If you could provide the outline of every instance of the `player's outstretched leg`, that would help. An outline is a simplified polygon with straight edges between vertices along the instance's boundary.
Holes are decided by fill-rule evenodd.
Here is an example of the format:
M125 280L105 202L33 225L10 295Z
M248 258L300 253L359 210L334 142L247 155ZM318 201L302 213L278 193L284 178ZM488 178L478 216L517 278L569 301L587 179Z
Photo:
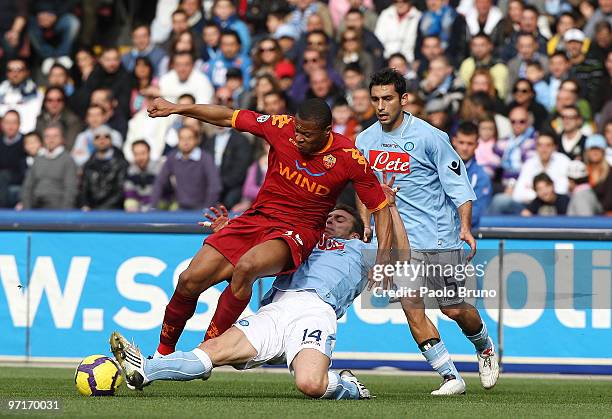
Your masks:
M233 266L224 256L211 246L205 244L194 257L186 270L180 274L177 287L165 311L160 337L160 342L155 355L167 355L173 352L188 319L192 317L195 311L199 295L205 290L226 278L232 276Z
M488 389L494 387L499 377L500 370L499 369L498 357L492 339L489 337L486 325L482 320L476 308L465 302L458 305L448 306L440 309L443 313L458 323L466 337L471 341L475 348L478 360L480 381L483 388Z
M255 246L245 253L239 260L234 269L231 283L223 292L219 300L213 317L205 335L205 339L215 338L230 328L237 320L249 303L252 292L252 286L257 278L272 275L285 270L288 266L292 266L292 257L290 249L286 242L280 239L272 239Z
M419 298L410 298L406 297L401 299L401 304L408 321L411 333L421 352L432 368L439 373L443 380L439 389L433 391L431 395L445 395L464 394L466 386L461 376L455 366L436 328L426 315L423 300Z

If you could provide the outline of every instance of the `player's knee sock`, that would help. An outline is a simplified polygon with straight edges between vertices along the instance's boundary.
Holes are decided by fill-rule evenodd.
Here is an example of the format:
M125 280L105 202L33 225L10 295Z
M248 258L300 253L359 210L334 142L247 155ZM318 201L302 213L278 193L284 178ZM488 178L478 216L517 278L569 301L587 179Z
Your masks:
M233 323L237 320L247 306L250 300L250 296L246 300L238 299L233 293L231 289L231 285L228 285L220 296L215 312L205 335L205 339L210 339L219 336L224 332L231 327Z
M323 399L334 399L338 400L343 399L359 399L359 393L356 384L342 379L338 373L333 371L328 371L328 385L326 391L323 396L320 397Z
M470 336L466 334L466 336L473 344L477 352L482 352L490 347L491 343L488 338L488 331L485 323L482 321L482 326L480 331L477 334Z
M212 369L212 363L208 355L199 348L195 348L192 352L187 352L177 351L158 359L146 359L144 367L144 371L148 381L163 380L184 381L188 381L200 378L210 373Z
M443 378L453 375L456 379L462 379L454 364L443 342L436 339L437 343L432 344L433 338L419 345L423 355L434 370L438 372Z
M162 328L160 335L160 342L157 351L162 355L167 355L174 352L176 344L183 330L188 319L192 317L195 311L197 303L197 298L183 295L176 290L166 308L163 321Z

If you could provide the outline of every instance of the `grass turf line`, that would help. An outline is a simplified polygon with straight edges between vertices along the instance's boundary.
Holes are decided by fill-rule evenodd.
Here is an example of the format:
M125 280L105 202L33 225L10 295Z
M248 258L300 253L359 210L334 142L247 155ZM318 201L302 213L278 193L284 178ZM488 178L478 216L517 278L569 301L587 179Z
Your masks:
M10 415L6 401L15 399L40 400L59 399L63 410L52 417L189 417L222 418L331 417L471 417L612 417L612 384L605 381L502 378L494 390L488 391L482 389L477 378L467 378L468 395L438 398L429 395L430 391L438 386L441 381L436 377L392 376L363 375L363 381L378 398L371 400L355 401L309 400L296 391L290 374L242 373L216 373L206 382L199 380L187 383L157 382L141 392L128 391L123 385L116 397L87 398L79 395L74 387L73 370L53 368L10 368L0 368L0 416ZM37 412L27 412L28 416L33 414L39 416Z

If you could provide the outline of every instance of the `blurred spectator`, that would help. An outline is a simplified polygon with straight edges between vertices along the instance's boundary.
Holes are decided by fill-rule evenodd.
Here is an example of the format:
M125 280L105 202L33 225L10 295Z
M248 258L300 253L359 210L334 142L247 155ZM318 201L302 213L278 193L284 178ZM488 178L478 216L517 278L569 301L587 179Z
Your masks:
M585 160L589 175L589 182L597 196L598 199L602 206L604 212L608 215L612 215L612 172L608 163L605 158L606 142L602 135L594 134L587 138L585 145Z
M97 89L92 92L90 101L90 105L97 105L104 109L104 123L121 134L121 138L126 138L128 126L127 118L122 113L117 111L118 102L115 98L111 89L107 88L100 88L102 89Z
M493 0L474 0L474 7L469 9L465 14L465 18L469 33L473 37L484 34L494 40L497 45L503 41L502 24L500 24L503 18L503 14L499 8L493 4Z
M199 147L199 139L197 133L192 128L184 127L179 130L178 149L170 153L159 174L155 181L152 202L152 207L159 208L163 205L162 199L168 189L172 189L175 204L171 204L169 208L178 208L184 210L200 210L214 205L218 202L221 189L221 182L213 158Z
M535 95L536 102L546 108L550 101L549 94L549 87L547 82L545 79L545 73L540 63L536 61L531 62L527 63L526 70L526 79L531 82L536 96Z
M561 82L567 78L569 74L570 64L569 60L564 52L556 52L550 56L549 62L548 91L547 97L550 99L546 107L549 112L554 109L557 96L561 83Z
M82 127L81 120L71 111L66 107L66 96L63 89L59 87L51 87L46 90L41 111L37 118L36 129L39 133L43 132L47 126L54 124L59 124L62 126L64 135L64 146L68 152L73 148L77 134L81 131Z
M533 85L529 80L521 78L514 83L512 90L512 101L509 106L510 109L519 106L526 108L534 117L534 127L539 131L549 115L548 114L545 108L535 100L535 91Z
M172 59L172 70L162 76L159 81L159 86L161 94L165 99L175 102L180 95L187 93L194 94L196 98L196 102L206 104L211 103L214 93L214 89L208 77L204 74L194 68L194 58L189 52L178 52Z
M189 30L188 20L187 15L184 10L180 9L176 9L171 15L171 30L163 42L159 42L159 46L165 51L169 50L171 45L180 34L185 32Z
M126 179L123 186L124 198L124 209L129 212L148 211L151 206L153 187L156 177L159 171L159 163L150 159L150 147L145 140L140 139L133 142L131 147L134 161L128 168Z
M306 98L317 98L324 99L331 108L338 100L344 96L342 89L331 80L328 74L325 70L320 68L321 69L316 69L310 74L309 83L310 88L307 93Z
M554 186L554 191L558 194L567 194L568 188L567 170L570 159L562 153L556 150L556 139L550 134L539 134L536 144L536 154L525 161L521 168L520 173L513 190L512 199L517 202L527 204L536 198L536 193L533 187L533 181L536 176L541 173L545 173L552 179Z
M364 26L370 31L374 31L378 17L374 10L374 5L375 1L371 0L331 0L329 3L329 8L334 27L338 28L338 32L343 32L346 27L350 26L348 22L349 16L352 11L358 11L364 21Z
M283 53L277 40L269 37L265 37L259 42L253 57L253 74L255 78L265 73L272 74L276 74L278 68L286 71L292 71L287 68L290 67L294 73L296 72L292 63L284 57Z
M599 6L596 10L593 15L588 18L585 26L584 31L587 37L592 39L595 34L595 28L598 23L603 20L607 20L612 26L612 3L608 0L599 0L598 2Z
M241 52L241 41L237 33L231 30L223 30L220 42L220 53L215 56L207 65L207 74L213 85L216 88L225 84L226 80L226 74L229 68L239 68L242 72L244 80L244 85L246 90L250 86L251 62L249 57ZM221 0L225 3L228 0Z
M404 56L400 53L396 53L391 55L387 61L387 66L394 69L400 73L406 79L407 87L412 90L416 90L418 88L418 84L417 75Z
M335 70L327 65L327 61L324 55L320 52L314 49L309 48L304 52L303 61L302 72L297 75L291 88L290 95L296 103L302 102L306 97L306 95L310 87L310 78L312 73L320 69L324 70L328 75L334 85L338 86L342 86L342 79Z
M564 37L565 33L569 30L577 27L576 19L573 14L569 12L565 12L558 17L555 26L556 32L550 39L547 44L547 52L550 57L555 53L560 52L565 53L566 49ZM587 53L590 41L585 43L586 48L584 52Z
M236 13L236 8L232 0L215 0L212 10L213 14L213 22L216 23L225 33L229 30L233 31L239 37L238 44L240 54L246 56L250 53L251 45L251 38L249 30L246 24L240 20Z
M447 58L443 56L435 59L430 62L427 76L420 84L419 93L426 103L434 102L434 101L443 103L445 109L447 109L452 115L456 115L459 111L465 92L465 87L461 79L454 74L453 69Z
M585 36L583 32L578 29L570 29L565 33L564 38L569 59L571 63L570 76L578 81L582 95L590 104L593 111L598 112L604 104L601 94L601 89L603 86L604 72L604 68L601 60L587 56L583 50L583 44L585 40Z
M245 180L247 171L252 161L252 147L248 140L244 135L237 131L232 129L215 127L214 134L209 140L205 141L202 148L212 156L214 160L214 164L218 171L221 183L221 189L219 197L219 201L228 208L232 208L235 205L240 202L242 194L242 187Z
M132 116L141 109L146 108L147 98L155 97L159 96L160 91L159 90L157 78L154 78L154 70L152 65L148 58L144 57L138 57L135 61L135 66L133 71L132 86L130 97L130 115Z
M282 115L288 113L288 109L286 96L282 92L276 91L272 91L265 94L264 97L263 106L264 114L271 115Z
M9 110L4 115L1 122L0 161L0 208L13 208L18 201L18 196L20 189L25 177L27 166L23 140L23 136L19 133L20 117L17 111Z
M78 88L82 86L89 78L94 69L96 64L96 60L94 56L92 51L87 48L81 47L76 53L76 66L73 66L72 69L75 74L75 86Z
M40 110L42 98L38 91L37 85L30 77L30 72L24 59L20 58L9 59L7 66L7 79L0 84L0 117L9 109L13 109L20 113L21 120L20 129L22 133L33 131L36 125L36 117Z
M494 151L498 137L497 129L494 118L489 115L485 115L478 123L478 146L475 151L476 162L480 165L492 180L497 177L497 173L501 163L501 157Z
M0 9L2 13L0 17L0 48L3 52L0 58L0 79L4 78L5 72L6 60L17 57L19 51L23 44L28 15L28 2L16 0L4 0L0 2Z
M344 69L350 64L358 64L365 78L369 79L374 70L374 60L372 55L364 49L357 31L348 28L340 37L341 43L336 58L334 67L339 73L343 73Z
M586 165L581 161L574 160L569 162L568 167L567 174L569 185L570 199L567 211L567 215L572 216L592 216L602 213L602 207L595 193L589 184L589 179Z
M44 153L43 142L41 136L36 132L31 132L23 135L23 144L26 156L26 162L28 169L33 165L35 158L43 154Z
M498 93L494 80L490 71L485 68L477 68L474 72L469 82L467 90L467 95L469 96L480 93L485 93L492 103L495 111L495 113L505 113L505 106Z
M592 43L587 43L588 37L583 44L583 50L586 45L590 45L588 49L587 56L604 62L608 53L612 47L612 25L608 21L602 20L596 26L596 33Z
M393 54L398 52L403 54L409 62L413 62L416 57L415 48L419 24L422 14L417 8L413 6L411 0L395 0L393 4L381 12L376 24L375 35L384 47L384 57L388 58Z
M289 24L281 24L273 33L273 38L277 40L285 56L293 61L296 57L294 52L297 46L300 36L299 32L296 28Z
M572 160L576 159L581 160L583 154L585 142L587 137L581 133L581 129L583 121L577 106L571 105L560 110L559 113L563 125L563 129L558 144L558 150L564 154Z
M539 11L533 5L524 5L518 24L519 26L518 30L514 30L511 35L507 40L505 45L501 53L501 58L508 61L518 53L521 54L520 47L519 38L525 35L531 35L534 43L533 47L530 47L533 51L545 56L546 56L547 40L540 32L538 28ZM523 57L527 59L532 59L527 57Z
M79 2L76 0L46 0L42 1L32 1L28 28L29 32L29 37L32 47L38 56L44 59L65 57L71 67L72 61L67 57L71 54L80 26L80 22L71 12ZM48 64L48 70L51 64ZM43 69L45 64L43 61Z
M435 127L445 132L450 135L454 121L451 115L451 110L445 102L440 100L434 100L426 103L424 111L426 121Z
M168 50L168 54L163 57L159 64L159 75L165 75L171 68L171 60L178 52L185 52L190 54L194 59L194 68L202 71L205 67L205 63L198 56L198 48L196 45L195 35L190 31L186 31L179 34L173 38Z
M406 104L403 108L403 110L410 113L415 116L424 120L425 104L421 97L417 93L410 91L406 91Z
M61 88L64 92L66 97L69 97L74 91L74 86L73 82L70 77L68 70L62 65L56 62L51 68L47 76L47 80L46 87L57 87Z
M472 228L479 228L480 217L485 214L491 199L492 193L492 189L491 180L484 170L482 166L478 164L475 158L475 152L478 146L478 129L476 125L471 122L462 122L458 128L457 134L453 136L452 143L453 147L457 152L465 165L468 178L477 198L473 203L472 212Z
M522 33L517 36L517 55L508 61L508 87L514 86L517 80L526 78L527 67L527 63L535 61L539 62L544 71L548 73L548 59L546 55L538 52L536 38L530 33Z
M470 56L462 62L459 70L459 74L466 85L468 85L476 69L488 69L493 80L497 94L501 99L505 99L508 88L507 84L508 76L508 69L504 63L498 60L493 57L493 44L490 38L485 34L480 34L474 35L470 42ZM491 0L483 0L489 2Z
M525 5L523 0L509 0L507 3L507 12L503 19L499 22L500 34L499 38L493 39L496 51L495 56L504 59L504 51L511 37L512 36L520 31L520 23ZM500 9L504 10L502 3L498 2Z
M71 155L78 167L83 166L95 151L94 141L95 133L100 127L104 127L103 130L108 132L111 138L112 145L116 147L121 147L123 142L121 134L117 131L104 124L105 120L105 114L104 110L101 106L93 104L88 108L86 118L87 128L77 135L74 145L71 151Z
M201 47L199 55L203 62L207 62L216 57L219 52L219 47L221 35L221 30L218 25L211 21L208 21L204 26L202 33L202 38L203 44Z
M293 49L286 54L290 60L296 62L298 67L305 64L304 59L305 51L308 49L313 49L319 52L324 57L329 65L333 64L337 47L333 38L330 38L322 29L313 29L302 35L302 36L295 45Z
M536 193L536 198L527 205L525 209L522 210L521 215L524 216L532 216L534 215L545 216L566 215L569 202L569 197L566 195L560 195L555 192L553 183L550 177L545 173L540 173L533 179L533 187Z
M128 72L132 72L135 67L137 58L146 57L153 67L153 75L159 75L159 65L165 54L164 50L152 43L151 40L150 28L145 25L137 25L132 31L132 42L133 48L122 56L121 60L124 67Z
M31 209L41 208L46 209L65 209L74 208L78 191L77 168L73 160L63 146L64 140L61 125L49 125L43 132L44 150L42 154L36 157L26 176L22 190L22 201L16 208Z
M356 118L362 132L377 121L375 110L371 103L369 89L365 88L358 88L352 92L352 106Z
M103 125L93 130L95 151L84 165L80 191L80 205L83 210L98 209L123 209L123 186L126 179L128 164L119 148L112 145L111 130Z
M247 176L242 189L242 200L231 209L234 212L242 212L248 209L257 196L265 178L268 167L268 155L270 150L270 146L266 141L256 138L255 149L256 147L255 160L249 167L247 171Z
M321 17L325 32L330 34L333 33L333 24L329 9L324 3L314 0L298 0L294 3L295 8L288 18L289 23L301 32L307 32L307 21L310 15L317 14Z
M421 17L418 28L416 46L417 52L425 36L436 36L440 38L442 49L452 61L453 65L457 66L467 55L467 43L468 31L464 17L460 14L443 0L426 0L427 9Z
M563 123L559 111L569 106L576 106L580 112L583 122L581 129L581 132L585 135L589 135L593 132L593 128L590 122L591 114L589 103L584 100L578 98L578 86L576 82L572 80L565 80L562 83L557 95L555 106L552 113L545 124L546 128L550 127L559 135L561 135L563 128Z
M345 136L354 142L357 134L358 134L359 123L353 115L353 111L344 98L341 98L335 102L332 108L332 130Z
M420 79L422 79L426 77L430 62L439 57L444 56L444 51L442 47L442 43L439 37L434 35L424 37L421 44L419 57L417 61L418 64L417 69L417 74Z
M255 85L251 92L247 93L248 99L246 108L263 114L264 111L264 98L267 93L280 90L279 84L273 76L269 74L264 74L256 78Z
M607 121L604 126L603 130L602 130L605 138L607 142L606 155L606 159L611 166L612 164L612 121Z
M345 66L342 73L342 77L345 88L347 94L347 98L350 98L351 93L356 89L360 88L365 86L365 80L366 80L358 63L352 63Z
M201 34L204 25L205 19L202 6L203 1L199 0L180 0L179 4L179 8L186 13L188 25L190 29L194 34Z
M353 8L349 9L342 23L338 29L338 33L342 33L347 29L351 29L356 31L362 46L367 51L373 56L375 69L379 69L383 67L384 63L384 52L385 48L381 42L373 32L377 21L377 16L370 10L364 7ZM350 0L352 3L361 2L361 0ZM369 21L374 23L369 25Z

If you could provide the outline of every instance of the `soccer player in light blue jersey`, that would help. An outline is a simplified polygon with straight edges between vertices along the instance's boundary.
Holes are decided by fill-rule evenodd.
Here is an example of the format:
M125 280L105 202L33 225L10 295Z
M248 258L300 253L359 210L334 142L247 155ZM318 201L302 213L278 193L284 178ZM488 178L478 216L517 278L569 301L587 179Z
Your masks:
M347 369L338 373L329 369L336 337L337 321L368 284L368 273L376 260L376 246L362 241L364 226L358 213L348 206L337 206L328 216L324 235L307 260L292 274L278 276L262 302L263 306L253 315L241 319L219 337L207 340L190 352L177 351L161 358L145 359L138 348L115 331L111 336L111 349L124 370L128 387L140 389L156 380L185 381L209 377L214 367L230 364L238 369L248 369L264 364L286 363L294 375L297 388L306 395L313 398L340 399L366 399L371 397L368 389ZM393 178L383 185L394 222L393 237L394 248L405 250L405 261L409 258L409 244L401 218L394 205ZM213 230L221 229L228 219L221 215L213 222Z
M378 121L357 136L356 145L379 177L385 172L393 173L401 190L396 197L397 207L410 237L411 265L460 267L472 259L476 251L476 242L471 233L472 202L476 197L470 184L463 161L452 147L448 135L402 109L408 98L405 79L395 70L386 68L373 75L370 85L371 102L375 108ZM481 383L486 389L494 387L499 375L499 367L493 343L488 335L486 326L475 307L465 302L457 293L458 281L452 276L446 276L439 270L420 270L412 280L432 291L443 291L444 296L437 299L441 311L456 322L476 349ZM423 300L420 295L408 296L401 299L402 307L407 317L412 335L427 361L444 378L441 387L431 393L437 395L461 394L465 392L465 385L451 360L437 329L425 314ZM370 215L363 205L358 206L366 227L370 222ZM472 250L466 259L462 249L465 242Z

